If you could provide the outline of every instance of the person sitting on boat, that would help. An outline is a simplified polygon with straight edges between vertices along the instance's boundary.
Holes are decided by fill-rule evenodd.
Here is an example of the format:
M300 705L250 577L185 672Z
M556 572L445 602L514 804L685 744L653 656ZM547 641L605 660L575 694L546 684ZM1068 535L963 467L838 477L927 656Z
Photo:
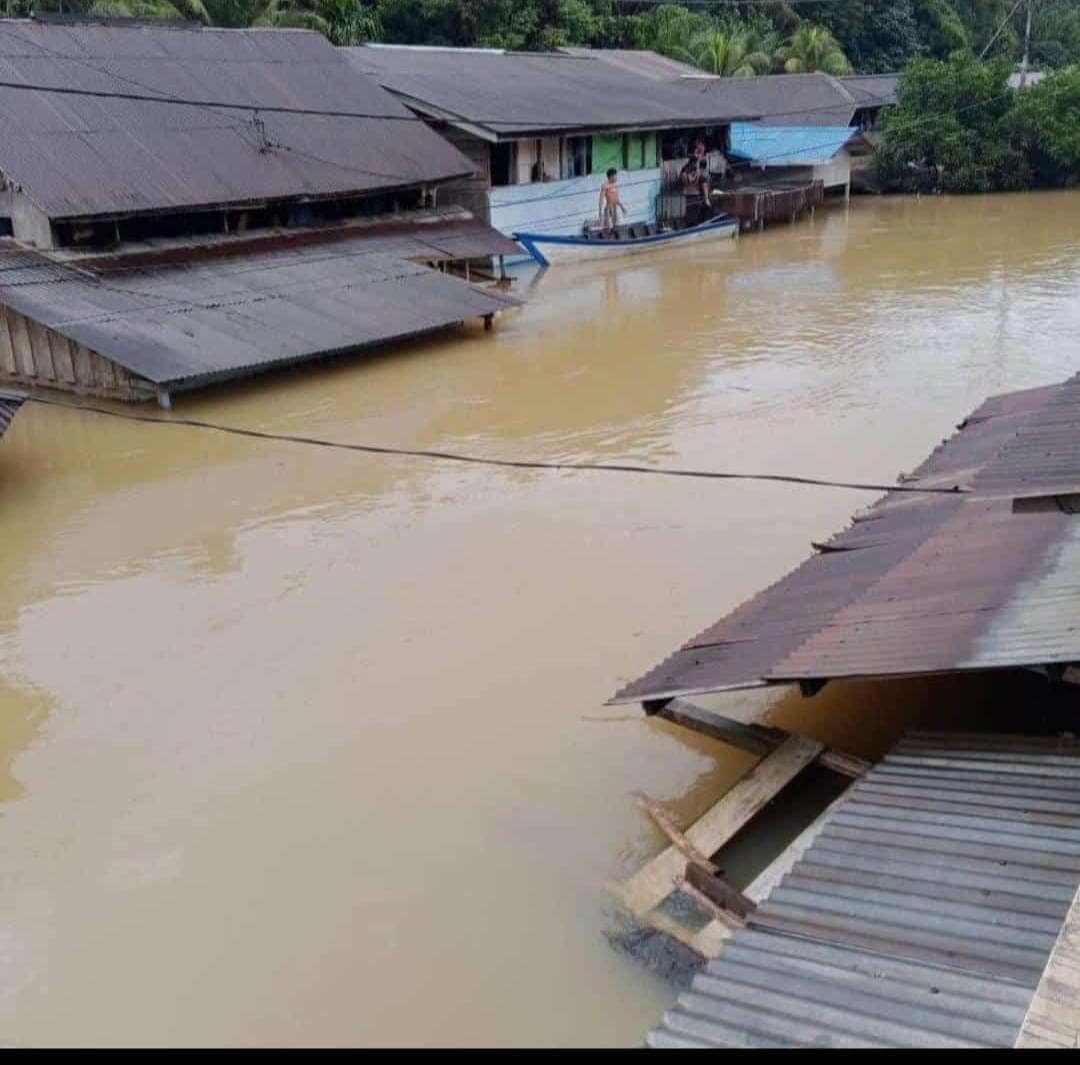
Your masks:
M620 190L618 184L618 171L614 168L609 168L606 173L606 179L600 189L599 207L602 226L605 232L612 232L618 221L618 210L622 210L624 217L628 212L621 199Z

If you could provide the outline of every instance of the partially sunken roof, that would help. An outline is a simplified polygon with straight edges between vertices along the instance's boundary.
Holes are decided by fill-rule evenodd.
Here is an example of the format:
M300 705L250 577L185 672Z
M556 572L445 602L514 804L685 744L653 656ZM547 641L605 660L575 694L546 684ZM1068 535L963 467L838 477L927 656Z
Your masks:
M1045 667L1080 662L1080 374L1062 384L988 399L913 475L907 487L965 487L961 494L887 494L798 568L699 635L649 673L621 691L615 701L636 701L786 682L921 674L1022 666Z
M185 389L307 359L349 351L417 334L517 306L518 300L434 270L422 262L498 253L514 245L462 212L437 218L354 231L348 228L319 235L308 232L195 250L200 257L184 259L179 251L110 257L74 265L0 241L0 296L8 307L165 390Z
M126 214L303 197L332 197L421 184L468 173L473 169L463 156L376 84L361 76L321 34L290 30L225 30L140 24L133 26L0 20L0 80L107 94L144 95L249 105L253 111L0 88L0 173L51 218ZM272 107L360 114L366 118L271 112ZM265 134L251 120L258 108Z
M758 112L722 94L706 91L701 84L673 80L665 84L623 68L588 53L519 53L491 50L370 45L342 50L360 72L370 75L416 110L493 139L561 132L637 128L671 128L725 124L735 119L756 117Z

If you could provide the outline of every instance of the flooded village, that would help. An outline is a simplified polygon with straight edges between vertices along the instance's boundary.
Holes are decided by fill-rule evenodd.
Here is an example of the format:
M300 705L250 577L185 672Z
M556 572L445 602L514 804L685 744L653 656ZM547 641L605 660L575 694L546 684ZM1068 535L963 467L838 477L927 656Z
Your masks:
M555 47L543 52L331 42L317 32L36 18L0 20L0 810L0 1036L2 1045L830 1046L1077 1046L1080 1035L1080 659L1075 606L1080 388L1080 190L1069 188L982 195L880 195L876 150L901 93L899 74L716 76L647 49Z

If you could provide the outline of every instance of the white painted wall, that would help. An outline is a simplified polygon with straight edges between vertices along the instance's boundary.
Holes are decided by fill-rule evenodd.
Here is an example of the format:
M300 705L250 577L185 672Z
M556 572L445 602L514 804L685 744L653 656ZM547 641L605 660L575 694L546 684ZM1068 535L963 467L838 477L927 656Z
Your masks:
M599 189L604 180L604 174L595 174L584 177L550 182L493 188L489 190L490 216L491 225L508 236L517 231L528 231L567 235L580 234L583 222L598 219ZM620 171L619 179L622 199L627 208L627 222L655 221L656 201L661 185L661 171L657 168L629 172Z

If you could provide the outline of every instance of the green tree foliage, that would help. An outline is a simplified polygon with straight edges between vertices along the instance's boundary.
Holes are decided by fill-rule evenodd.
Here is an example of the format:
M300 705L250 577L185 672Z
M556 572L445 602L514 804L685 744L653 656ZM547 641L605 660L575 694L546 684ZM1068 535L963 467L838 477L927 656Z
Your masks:
M807 73L820 72L836 75L844 75L852 72L851 64L833 35L823 27L804 23L798 27L788 40L778 49L776 57L785 73Z
M878 151L879 174L889 186L912 191L981 192L1023 188L1034 184L1061 185L1080 180L1080 65L1061 69L1036 86L1018 90L1008 88L1007 80L1013 65L1008 59L979 62L971 56L956 52L947 62L922 58L910 64L900 83L898 105L883 117L883 139Z
M957 50L976 56L992 41L987 55L1019 61L1026 6L1011 0L839 0L803 5L785 0L759 0L742 4L635 4L633 0L0 0L0 14L23 16L34 10L149 18L192 19L219 26L273 25L317 28L338 44L377 39L389 42L537 50L570 45L601 47L650 48L708 69L746 74L789 69L837 72L850 68L868 73L902 69L912 58L929 57L945 60ZM1080 0L1036 0L1032 45L1032 63L1052 69L1080 62ZM823 51L824 29L835 46Z
M1055 71L1038 84L1017 92L1011 127L1013 140L1027 156L1037 183L1049 185L1073 184L1080 179L1080 64Z
M691 41L687 56L690 61L708 73L723 76L751 76L769 71L772 63L772 54L759 48L759 42L750 31L733 31L716 28L710 30Z
M911 58L920 53L919 26L916 13L916 0L890 0L886 3L876 0L836 0L822 6L822 11L814 13L814 19L831 32L838 42L842 42L841 49L860 72L873 73L899 70Z

